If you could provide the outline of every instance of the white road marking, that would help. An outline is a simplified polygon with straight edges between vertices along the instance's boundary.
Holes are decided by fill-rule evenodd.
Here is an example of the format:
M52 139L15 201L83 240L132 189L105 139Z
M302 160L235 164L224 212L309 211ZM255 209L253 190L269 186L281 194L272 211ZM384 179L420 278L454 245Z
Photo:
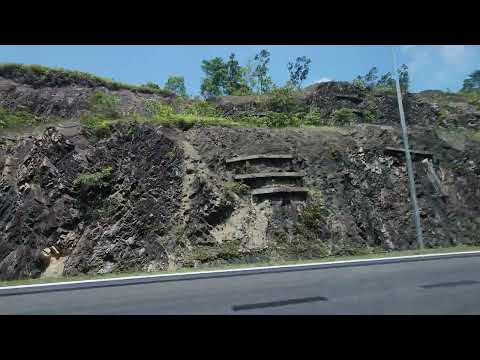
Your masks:
M345 260L326 262L308 263L288 265L265 266L219 270L211 270L195 272L189 272L165 274L147 275L119 277L104 279L98 279L62 282L22 285L0 287L0 293L6 290L49 287L94 283L102 283L115 282L127 280L139 280L159 278L180 277L178 278L199 275L222 274L248 272L252 272L264 270L268 270L309 267L346 264L353 263L359 263L378 262L396 260L405 260L418 258L441 257L459 255L469 255L480 254L480 251L468 251L464 252L456 252L402 256L377 258L361 259Z

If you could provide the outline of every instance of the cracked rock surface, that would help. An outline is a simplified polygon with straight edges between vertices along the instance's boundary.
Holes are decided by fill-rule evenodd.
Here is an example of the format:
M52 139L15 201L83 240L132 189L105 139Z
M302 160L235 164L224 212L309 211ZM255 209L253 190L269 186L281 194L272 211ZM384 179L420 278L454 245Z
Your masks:
M350 128L324 129L274 129L209 127L195 126L187 131L145 124L124 123L112 126L109 136L94 142L81 133L74 136L66 136L56 127L47 128L42 135L0 139L0 280L36 277L60 271L64 275L107 273L123 271L159 271L177 267L286 258L300 258L357 253L374 249L407 249L416 245L412 220L405 163L402 157L384 154L385 146L401 147L401 134L398 128L375 125L360 125ZM417 189L426 245L476 244L480 230L480 156L478 142L466 139L461 148L428 128L416 127L411 134L412 148L434 152L433 162L414 161ZM303 171L310 196L306 202L254 202L248 193L236 194L230 186L235 170L226 165L225 160L234 156L288 152L295 157L282 171ZM42 250L53 246L60 252L60 258L50 262L41 256ZM438 196L439 187L445 196Z

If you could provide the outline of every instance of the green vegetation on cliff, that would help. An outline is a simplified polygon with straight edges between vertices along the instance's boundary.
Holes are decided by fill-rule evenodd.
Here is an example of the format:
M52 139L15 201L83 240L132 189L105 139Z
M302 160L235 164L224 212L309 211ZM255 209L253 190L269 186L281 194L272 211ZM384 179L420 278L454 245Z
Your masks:
M12 112L0 107L0 130L10 128L8 129L26 127L34 125L35 121L34 115L26 111L20 111Z
M295 64L289 63L291 79L285 86L280 87L272 83L268 71L270 56L268 52L262 50L246 68L239 65L233 53L225 62L221 59L204 61L203 66L206 73L204 94L255 94L250 96L226 96L206 100L187 98L183 76L171 76L165 86L174 92L168 91L153 83L140 86L124 84L83 72L50 68L38 65L0 64L0 76L31 85L35 88L79 85L95 89L88 99L86 109L82 99L76 103L74 110L70 111L66 102L58 101L50 105L44 115L40 104L27 102L17 108L22 110L10 111L0 108L0 130L33 126L40 122L45 123L44 116L51 117L56 115L75 114L89 133L97 138L103 138L109 134L109 127L112 122L134 120L138 122L150 122L187 129L197 124L204 125L277 128L320 126L350 126L356 123L393 122L399 111L394 105L394 81L390 72L378 77L376 67L372 68L366 75L357 77L353 83L328 83L324 86L314 85L302 90L299 86L309 73L309 59L300 56ZM453 126L459 126L451 118L457 116L456 103L467 103L480 110L480 95L476 73L472 73L467 82L467 87L458 93L436 91L418 94L429 102L436 102L440 108L437 114L423 106L417 106L417 97L406 97L405 101L415 112L411 117L438 120ZM121 98L111 90L125 89L152 94L173 95L168 99L156 97ZM409 83L408 69L404 65L399 71L402 88L407 90Z
M104 87L110 90L122 90L122 89L146 93L158 94L167 96L172 94L171 92L163 89L150 87L145 85L138 86L119 82L106 78L101 77L85 72L72 70L68 70L61 68L52 68L40 65L28 65L12 63L2 63L0 66L0 76L6 78L14 80L21 80L33 86L66 86L75 84L90 87Z

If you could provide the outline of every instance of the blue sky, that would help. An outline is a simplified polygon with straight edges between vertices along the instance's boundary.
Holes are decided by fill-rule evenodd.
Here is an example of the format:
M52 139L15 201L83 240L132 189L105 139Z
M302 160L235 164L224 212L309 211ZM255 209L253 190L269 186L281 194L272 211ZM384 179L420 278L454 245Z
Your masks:
M90 46L68 45L32 45L12 46L0 45L0 62L14 62L28 64L36 64L85 71L127 83L140 84L150 81L163 85L169 75L184 75L189 94L198 95L203 73L200 66L202 60L220 56L225 58L232 52L236 54L241 65L245 65L249 59L264 48L271 51L271 76L277 84L284 84L288 78L287 63L299 56L306 56L312 59L310 74L304 85L329 79L350 81L359 74L364 74L373 66L377 66L381 74L393 70L391 46L344 45L334 46L306 46L284 45L272 46L224 45L189 45L173 46L169 45L131 46L96 45ZM398 64L405 63L409 65L413 92L427 89L458 90L464 78L475 69L480 69L480 46L448 45L435 46L415 45L395 46Z

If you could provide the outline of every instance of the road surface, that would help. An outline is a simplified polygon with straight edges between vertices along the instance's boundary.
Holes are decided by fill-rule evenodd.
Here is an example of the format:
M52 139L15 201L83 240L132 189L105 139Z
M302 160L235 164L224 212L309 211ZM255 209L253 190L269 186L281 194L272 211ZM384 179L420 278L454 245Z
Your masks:
M0 314L232 314L236 315L257 314L480 314L480 255L461 258L430 259L422 261L315 269L306 269L295 271L180 280L128 285L51 291L47 290L28 294L6 295L0 291Z

